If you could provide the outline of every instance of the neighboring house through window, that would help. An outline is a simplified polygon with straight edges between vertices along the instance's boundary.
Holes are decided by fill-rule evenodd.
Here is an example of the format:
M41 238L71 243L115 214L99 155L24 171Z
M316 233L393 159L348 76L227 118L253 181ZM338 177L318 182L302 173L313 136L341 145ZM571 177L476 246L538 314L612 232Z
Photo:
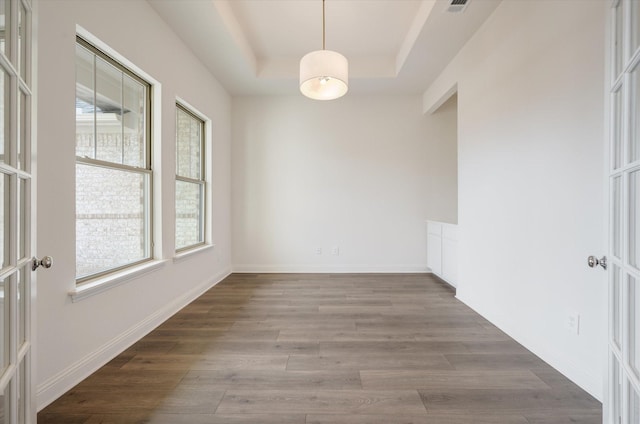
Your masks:
M176 198L175 243L176 251L181 251L205 244L206 189L205 148L205 121L182 104L177 104L176 111Z
M83 39L78 36L76 47L76 278L78 283L152 259L152 188L150 110L151 87L149 83Z

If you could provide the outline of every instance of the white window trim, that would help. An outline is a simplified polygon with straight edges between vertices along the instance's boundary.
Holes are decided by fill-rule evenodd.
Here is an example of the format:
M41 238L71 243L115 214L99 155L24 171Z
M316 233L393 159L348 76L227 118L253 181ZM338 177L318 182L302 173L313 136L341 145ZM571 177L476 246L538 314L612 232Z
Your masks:
M168 260L164 259L157 259L163 257L162 242L162 228L158 223L162 223L162 196L161 185L162 165L161 148L157 147L158 141L162 139L162 84L158 81L94 35L79 25L76 25L76 34L126 67L148 83L152 93L150 105L151 109L151 143L152 185L151 192L152 198L151 207L154 224L151 229L153 242L151 248L151 259L140 264L92 279L85 281L80 284L74 279L74 287L68 293L74 303L104 292L112 288L134 280L141 276L164 267Z
M182 251L177 251L173 259L173 262L176 263L180 262L189 257L196 254L213 249L215 248L215 244L200 244L192 248L181 250Z
M187 257L193 253L197 253L215 246L212 237L212 228L213 222L212 217L213 201L212 178L213 174L212 165L212 154L213 150L212 135L212 120L188 102L176 96L174 117L176 115L178 105L199 119L204 123L204 177L205 191L204 220L204 242L192 246L179 249L175 249L175 242L176 238L175 229L175 215L174 218L174 259L178 261ZM174 168L174 182L176 181L175 174L175 165ZM177 154L174 159L177 161ZM175 197L174 199L174 209L175 207Z
M112 273L108 275L93 279L78 285L68 293L74 303L80 301L118 286L144 275L162 268L168 261L166 260L152 260L139 265L128 268L121 271Z
M141 78L151 85L153 89L160 83L147 73L133 63L124 56L102 41L84 28L76 24L76 34L91 44L96 48L104 52L116 61L120 63ZM153 105L155 107L155 101Z

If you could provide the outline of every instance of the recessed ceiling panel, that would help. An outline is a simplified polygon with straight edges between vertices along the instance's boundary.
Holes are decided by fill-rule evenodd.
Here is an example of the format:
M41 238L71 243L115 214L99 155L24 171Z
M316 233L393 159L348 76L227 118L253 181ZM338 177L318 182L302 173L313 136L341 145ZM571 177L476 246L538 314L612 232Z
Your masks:
M501 0L470 0L463 13L446 13L452 0L326 0L326 48L343 54L349 61L349 94L403 94L424 92L460 49L497 7ZM322 48L322 0L147 0L232 95L273 94L299 95L298 78L300 58L308 52Z
M395 57L406 36L423 0L325 0L326 49L335 50L347 55L382 57ZM322 49L322 0L233 0L229 3L257 58L271 60L275 58L298 57L310 51Z

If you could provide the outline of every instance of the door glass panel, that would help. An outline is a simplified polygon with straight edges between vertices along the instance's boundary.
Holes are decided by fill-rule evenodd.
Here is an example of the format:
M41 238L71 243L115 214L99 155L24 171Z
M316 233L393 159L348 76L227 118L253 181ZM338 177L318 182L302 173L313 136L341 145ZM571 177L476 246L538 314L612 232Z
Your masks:
M9 55L10 37L10 0L0 0L0 52L4 52L7 57Z
M76 156L81 157L95 158L94 127L95 118L94 97L94 55L82 46L76 44L76 151Z
M17 382L17 406L18 424L22 424L25 423L25 415L26 407L25 403L26 395L25 391L26 373L26 360L21 360L20 364Z
M18 294L17 304L18 344L18 348L21 348L26 339L25 328L26 330L26 303L27 299L26 292L26 287L29 281L29 273L31 270L25 265L18 273L18 280L17 284Z
M629 141L629 162L640 160L640 120L633 120L632 131ZM633 112L634 116L638 116L640 113L640 67L637 66L632 73L631 77L632 79L633 92L632 97L634 99L633 106ZM634 4L638 4L637 2L633 2Z
M19 232L17 238L18 247L17 245L18 258L21 259L25 258L27 256L26 249L26 229L26 225L27 223L25 217L27 192L26 187L27 181L21 178L20 177L18 187L18 211L17 215L18 221L18 228Z
M629 196L629 263L637 268L640 267L640 183L640 170L630 173Z
M628 289L629 293L629 319L629 351L630 364L636 375L640 378L640 294L640 282L629 275L629 285Z
M621 423L622 421L621 414L622 416L622 389L619 363L615 357L613 357L612 373L611 380L610 379L612 385L611 390L611 401L612 403L611 408L611 412L613 420L612 423Z
M25 302L27 298L26 293L26 275L27 269L23 267L18 274L18 304L17 308L18 324L18 349L21 348L25 341L25 325L26 321L25 310Z
M145 188L148 183L148 175L117 169L110 169L77 163L76 168L76 274L78 278L131 264L146 259L149 251L146 240L148 225L146 218L148 209ZM98 193L93 188L100 185L101 189Z
M17 145L18 163L18 168L22 170L27 170L25 153L27 142L27 111L28 103L27 96L24 92L20 91L18 110L19 115L18 120L18 137L19 137Z
M640 396L638 392L636 392L631 384L629 384L629 392L630 396L629 403L629 418L628 423L640 423Z
M9 347L8 343L9 339L8 321L9 311L9 282L11 277L8 277L0 281L0 371L0 375L3 373L7 366L9 357L8 352Z
M623 53L623 8L622 1L619 1L615 9L615 28L614 41L613 56L614 54L613 63L614 68L613 71L613 78L616 79L620 74L622 69Z
M611 337L618 349L621 347L621 338L622 330L621 321L620 317L621 313L621 272L619 267L613 264L611 291L610 295L611 317Z
M622 207L621 202L621 184L622 180L621 177L615 177L611 188L612 204L611 218L612 224L612 252L617 258L621 258L622 237L621 230L621 211Z
M26 77L27 73L27 48L29 40L27 38L28 13L26 8L22 2L19 2L18 31L18 50L19 60L18 60L20 75L23 81L28 82Z
M11 422L10 411L11 411L10 404L10 390L11 384L8 384L6 388L0 391L0 424L8 424Z
M95 95L96 131L96 159L123 164L123 133L122 80L123 76L122 72L103 59L96 57L96 91Z
M10 235L8 226L9 222L9 199L10 201L9 195L10 179L8 175L0 173L0 269L1 269L9 265L9 243Z
M622 118L623 116L622 89L620 89L613 94L613 104L614 122L612 146L612 165L613 169L618 169L622 163L622 135L623 133L622 128L623 122Z
M145 104L146 90L144 85L127 75L123 75L124 99L124 112L123 119L125 143L123 153L123 163L127 165L135 166L143 168L147 168L145 153Z
M10 163L10 140L9 136L10 108L10 78L4 70L0 70L0 161L6 163Z
M637 0L633 0L630 2L631 22L631 50L632 56L634 53L640 45L640 2Z

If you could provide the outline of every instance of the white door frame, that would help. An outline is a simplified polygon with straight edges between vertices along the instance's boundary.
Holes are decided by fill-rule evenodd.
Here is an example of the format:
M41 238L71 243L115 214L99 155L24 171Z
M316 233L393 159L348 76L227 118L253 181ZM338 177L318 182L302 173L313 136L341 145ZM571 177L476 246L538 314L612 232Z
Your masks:
M29 46L29 52L32 96L31 101L31 123L30 127L31 135L30 152L32 183L32 187L30 199L31 203L29 208L30 214L30 232L29 236L32 256L37 253L37 159L37 118L37 112L38 98L37 94L38 68L37 64L38 6L39 0L31 0L31 42ZM27 322L31 347L30 354L28 358L27 415L26 424L37 424L37 399L36 395L37 379L36 365L37 351L36 345L37 335L37 272L31 272L31 281L29 292Z
M638 252L640 245L636 237L640 223L640 210L636 210L640 196L640 102L640 2L628 0L615 0L608 4L607 43L605 82L606 94L606 161L605 166L607 201L605 212L607 233L608 269L608 316L607 357L608 361L603 413L603 423L608 424L638 424L640 420L640 332L640 296L640 263Z
M1 290L1 337L2 361L0 365L0 422L15 424L31 424L36 422L34 391L35 385L32 346L32 342L35 338L35 321L32 317L35 305L35 276L31 268L35 242L35 216L30 211L35 208L35 181L32 174L34 167L32 148L34 144L35 122L33 115L35 104L33 97L33 7L35 0L6 0L2 5L3 47L0 56L0 71L3 75L2 100L2 158L0 162L0 177L4 183L0 205L2 209L2 265L0 270Z

